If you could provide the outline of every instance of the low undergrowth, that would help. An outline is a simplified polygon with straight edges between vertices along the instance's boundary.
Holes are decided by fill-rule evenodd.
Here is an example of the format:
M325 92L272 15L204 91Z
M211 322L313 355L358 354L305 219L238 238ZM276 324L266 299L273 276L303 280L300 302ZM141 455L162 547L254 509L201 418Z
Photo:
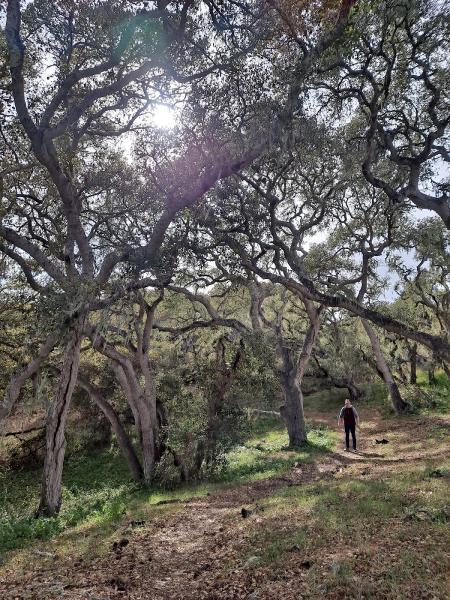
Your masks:
M152 559L162 565L177 548L177 569L186 569L218 591L214 598L235 597L236 588L265 600L276 596L314 600L390 600L424 598L440 600L447 597L446 573L450 562L447 543L450 530L448 436L448 419L434 415L407 415L401 418L379 419L379 411L363 411L362 450L358 455L339 453L337 433L317 424L309 426L309 446L293 450L287 448L287 435L278 419L258 419L248 440L228 453L221 469L210 480L169 491L160 488L142 489L129 482L127 473L119 455L110 452L68 462L64 478L64 502L61 514L55 519L35 520L30 517L38 498L40 473L24 472L2 478L7 498L3 501L2 550L25 547L15 552L4 553L4 573L28 573L30 567L51 570L53 559L64 565L81 560L87 573L93 566L108 565L113 546L125 535L129 541L129 560L144 543L147 553L159 531L170 546L166 554ZM250 502L249 486L240 484L282 473L296 463L311 463L267 484L256 484L253 489L265 492ZM230 490L202 503L183 504L185 500L226 488ZM190 538L181 541L192 524L198 554L193 555ZM387 437L388 443L379 447L374 440ZM242 519L242 506L248 506L250 515ZM197 534L206 526L204 539ZM203 569L207 558L211 571ZM318 421L327 415L315 414ZM223 512L223 499L229 507Z
M262 419L254 422L254 432L244 444L234 449L225 456L219 469L215 471L207 481L168 490L156 485L150 489L144 489L131 481L125 464L120 454L114 450L88 456L78 456L66 463L63 479L63 502L60 514L55 518L34 517L33 513L37 506L39 497L41 470L8 471L4 469L0 471L0 553L27 546L37 540L48 540L63 532L82 525L91 524L99 528L120 522L132 506L133 515L145 514L146 507L173 500L202 495L221 487L272 476L286 470L296 462L310 460L318 453L326 451L333 445L334 434L324 427L310 428L309 435L310 443L304 448L294 451L287 448L288 437L280 420Z
M8 471L4 470L0 471L1 500L0 505L0 552L21 547L35 540L47 540L67 529L89 519L104 522L118 520L125 510L127 502L131 495L137 491L136 485L131 482L122 458L116 452L104 452L98 455L81 457L68 461L64 475L63 498L61 513L55 518L33 517L39 498L41 470Z
M265 499L263 516L258 524L248 530L242 563L251 559L258 569L270 568L271 577L275 580L279 577L290 580L301 589L302 597L313 599L358 599L373 600L381 598L389 600L420 598L445 599L448 591L446 576L450 563L447 543L450 535L450 506L448 498L450 463L445 457L420 463L405 463L393 468L387 464L374 470L350 471L330 480L282 488ZM436 440L444 451L446 439L440 438ZM397 440L391 434L391 443L402 443L402 437ZM258 580L259 574L256 570L254 577Z

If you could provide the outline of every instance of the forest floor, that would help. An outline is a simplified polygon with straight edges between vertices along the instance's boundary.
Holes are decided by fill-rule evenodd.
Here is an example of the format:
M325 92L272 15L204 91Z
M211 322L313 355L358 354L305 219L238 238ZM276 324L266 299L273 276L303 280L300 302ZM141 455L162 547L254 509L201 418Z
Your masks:
M357 454L344 452L341 435L331 434L332 444L314 451L289 452L278 443L280 432L262 432L246 444L246 452L258 457L258 465L270 465L243 483L186 491L159 502L157 496L132 502L118 520L104 524L91 520L77 525L48 540L6 553L0 570L0 597L5 599L132 600L224 600L239 599L258 600L345 599L448 600L450 564L450 463L449 459L450 417L446 415L428 415L388 418L376 410L362 409L363 422ZM308 411L308 415L319 430L336 429L336 416L328 411ZM272 469L289 455L289 462L284 470ZM388 439L388 444L377 444L375 440Z

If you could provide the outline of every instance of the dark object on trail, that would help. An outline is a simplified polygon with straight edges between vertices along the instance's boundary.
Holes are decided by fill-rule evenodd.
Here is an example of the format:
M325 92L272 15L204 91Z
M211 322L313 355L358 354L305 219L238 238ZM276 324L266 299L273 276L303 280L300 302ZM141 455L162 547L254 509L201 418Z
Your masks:
M122 538L121 540L117 542L117 541L113 543L113 550L117 552L119 552L125 547L129 544L129 540L125 538Z
M385 444L389 443L389 441L383 438L382 440L375 439L376 444Z
M145 520L133 520L130 522L130 526L133 527L143 527L145 524L146 523Z
M244 508L242 508L241 511L241 515L244 519L249 517L253 512L254 511Z
M202 572L210 570L211 566L210 563L206 563L199 565L198 569L193 573L193 577L194 579L198 578L201 574Z
M305 560L301 562L300 565L303 569L310 569L312 565L312 561L308 560Z
M127 591L128 587L128 582L119 577L116 577L111 579L109 583L110 583L111 586L116 588L118 592L119 591Z

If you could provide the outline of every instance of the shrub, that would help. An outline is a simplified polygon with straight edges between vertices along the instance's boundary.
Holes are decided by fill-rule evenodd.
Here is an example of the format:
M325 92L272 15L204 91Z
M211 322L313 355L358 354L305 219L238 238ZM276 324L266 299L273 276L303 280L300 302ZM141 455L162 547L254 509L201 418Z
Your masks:
M160 483L163 488L170 490L174 489L181 483L181 476L180 469L175 466L172 453L166 452L161 458L156 468L156 478Z

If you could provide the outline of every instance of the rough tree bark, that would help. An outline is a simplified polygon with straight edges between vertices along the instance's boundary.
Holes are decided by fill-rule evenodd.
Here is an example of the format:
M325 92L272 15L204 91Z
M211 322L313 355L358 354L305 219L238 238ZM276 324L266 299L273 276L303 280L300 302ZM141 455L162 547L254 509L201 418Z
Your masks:
M305 372L311 357L314 346L320 327L320 314L323 307L316 308L312 302L306 299L302 299L308 314L310 324L306 333L302 349L299 357L297 361L293 359L291 350L283 343L279 342L279 348L283 363L283 368L281 374L281 381L285 404L279 411L285 419L288 431L290 446L300 446L307 443L307 436L304 416L303 397L301 386Z
M399 414L404 413L408 408L408 404L403 399L382 351L378 337L375 331L367 321L362 319L362 323L365 330L370 341L376 362L378 368L388 389L389 395L391 399L394 410Z
M289 445L292 447L301 446L307 444L307 436L303 405L303 395L297 380L295 372L282 372L280 379L283 392L284 404L280 409L280 413L285 421L289 438Z
M40 505L37 511L37 515L53 516L59 512L61 500L62 474L66 444L65 435L65 426L70 404L78 375L81 343L83 336L84 319L76 320L69 334L64 353L61 369L61 373L55 394L55 398L49 409L47 416L46 435L46 453L44 465Z

